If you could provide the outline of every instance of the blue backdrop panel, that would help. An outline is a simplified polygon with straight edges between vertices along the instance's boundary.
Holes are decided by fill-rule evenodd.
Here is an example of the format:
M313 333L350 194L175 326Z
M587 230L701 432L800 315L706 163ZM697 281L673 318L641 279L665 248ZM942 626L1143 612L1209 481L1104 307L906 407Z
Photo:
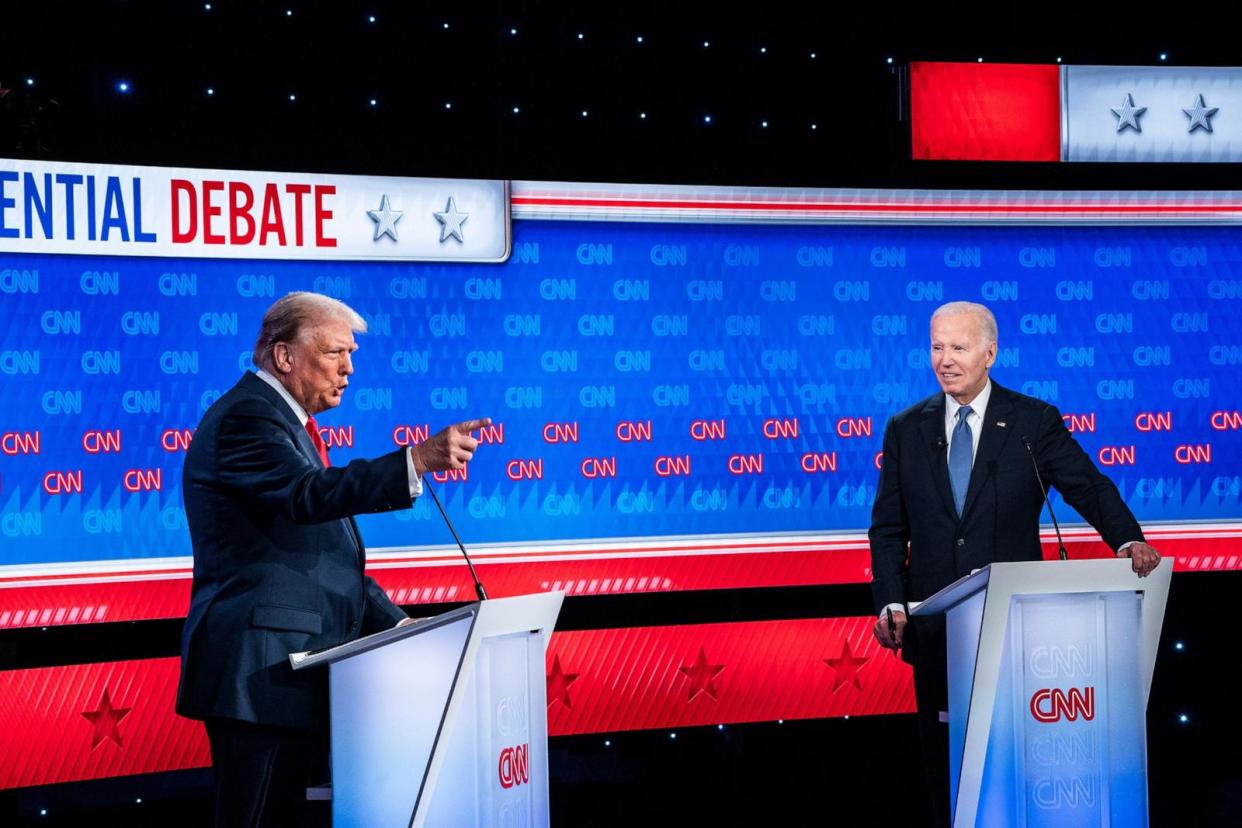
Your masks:
M343 406L322 416L337 464L391 450L413 430L486 415L498 422L463 481L446 482L442 491L468 542L866 528L886 417L937 389L927 362L927 318L938 303L958 298L987 302L996 312L1002 333L996 380L1059 405L1142 521L1239 518L1239 421L1236 397L1242 365L1242 265L1233 228L1142 228L792 227L522 221L514 224L514 257L505 265L416 265L24 256L0 256L0 524L3 564L189 554L179 486L184 433L245 368L262 313L275 297L300 288L345 299L370 321ZM408 512L364 518L363 529L371 547L448 543L447 532L422 501Z

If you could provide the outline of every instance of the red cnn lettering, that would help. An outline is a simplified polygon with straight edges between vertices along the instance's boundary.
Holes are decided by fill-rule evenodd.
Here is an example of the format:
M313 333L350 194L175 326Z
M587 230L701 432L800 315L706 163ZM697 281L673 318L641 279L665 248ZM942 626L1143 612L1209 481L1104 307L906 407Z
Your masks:
M1162 412L1139 412L1135 417L1135 428L1141 432L1160 431L1168 431L1172 429L1172 411Z
M835 473L837 469L837 452L809 452L802 455L800 465L805 473L819 473L830 472Z
M728 470L734 475L757 474L763 473L763 454L732 454L727 461Z
M468 467L464 467L460 469L451 469L435 472L431 475L436 481L441 483L452 482L464 482L468 480Z
M392 439L395 445L402 447L424 442L429 438L429 426L426 424L416 426L404 425L399 425L395 427L392 433Z
M1096 414L1094 412L1083 415L1073 414L1063 414L1062 418L1071 433L1092 433L1096 431Z
M162 489L162 469L130 469L123 475L123 486L127 492L158 491Z
M616 456L604 458L585 458L580 465L580 470L583 477L588 479L609 478L616 476Z
M354 430L352 425L343 427L321 427L320 431L325 443L328 448L343 447L352 447L354 439Z
M662 477L679 476L689 476L691 469L691 459L689 455L681 455L679 456L660 456L655 459L653 466L657 475Z
M197 218L197 199L195 187L190 181L174 178L171 182L171 191L170 196L171 208L172 240L174 244L182 244L192 242L197 234L198 225ZM185 205L186 224L182 224L182 212L183 196Z
M4 432L0 437L0 452L6 455L11 456L22 454L41 454L41 434L38 430L34 432Z
M203 215L203 240L205 244L214 245L220 245L225 243L225 235L212 232L212 222L213 218L221 216L223 207L212 204L212 194L223 192L225 185L223 181L202 181Z
M279 191L277 185L270 183L264 187L264 195L259 233L259 246L265 246L268 242L268 235L276 234L279 246L286 246L286 240Z
M838 435L844 438L863 437L870 437L872 434L872 420L870 416L860 418L842 418L837 421L836 428Z
M1080 715L1087 721L1093 720L1095 715L1095 698L1094 687L1089 686L1081 689L1071 687L1067 692L1057 688L1047 688L1036 691L1030 702L1030 711L1034 719L1042 723L1054 723L1063 720L1076 721Z
M577 443L579 438L579 426L578 421L566 423L547 423L543 428L542 435L545 442L550 444L561 443Z
M303 197L311 192L310 184L288 184L284 187L286 192L294 197L295 235L294 246L301 247L304 243L304 232L302 211Z
M46 473L42 483L45 492L50 495L82 493L82 470L64 472L54 471Z
M1210 423L1212 428L1219 431L1238 430L1242 429L1242 412L1234 411L1215 411L1210 416Z
M532 460L511 460L506 467L506 474L510 480L516 481L525 480L538 480L543 478L543 465L542 458Z
M799 434L799 422L797 418L781 418L779 419L768 419L763 422L762 429L764 436L770 439L784 439L797 438Z
M113 430L89 430L84 433L81 441L84 451L90 454L111 453L119 453L122 448L122 433L120 429Z
M644 421L622 421L617 424L615 431L617 439L622 442L631 442L652 441L652 424L650 420Z
M1103 446L1098 453L1098 458L1101 465L1109 466L1120 465L1135 465L1136 448L1133 444L1129 446Z
M160 440L162 448L168 452L187 451L194 435L194 429L167 429L162 432Z
M336 190L335 185L316 185L314 191L316 242L316 247L324 247L333 248L337 246L337 240L326 235L324 227L325 223L331 220L333 216L333 211L326 209L324 205L324 198L335 194Z
M710 420L698 419L691 422L689 429L690 436L697 441L722 440L726 438L726 419Z
M497 445L504 444L505 440L505 428L503 423L494 423L478 429L479 434L478 438L480 445Z
M1183 465L1194 464L1211 464L1211 444L1194 445L1184 444L1176 447L1174 451L1174 457L1176 462Z
M528 743L516 746L504 748L500 753L498 760L498 772L499 782L502 788L508 789L518 785L529 783L529 748Z
M250 186L242 182L229 182L228 186L229 200L229 218L230 244L237 245L249 244L255 237L256 227L254 219L251 215L251 209L254 204L254 193ZM245 230L239 230L239 223L244 226Z

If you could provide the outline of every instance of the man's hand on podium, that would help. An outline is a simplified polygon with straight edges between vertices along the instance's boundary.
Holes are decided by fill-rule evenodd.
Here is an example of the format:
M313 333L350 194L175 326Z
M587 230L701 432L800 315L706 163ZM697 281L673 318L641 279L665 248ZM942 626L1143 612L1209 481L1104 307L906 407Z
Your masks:
M1125 547L1116 554L1120 556L1127 556L1131 558L1133 571L1140 577L1144 577L1150 574L1160 562L1160 555L1153 547L1144 542L1135 542Z
M878 618L873 629L873 634L882 647L896 651L900 649L907 621L907 617L905 613L899 610L894 611L886 609Z

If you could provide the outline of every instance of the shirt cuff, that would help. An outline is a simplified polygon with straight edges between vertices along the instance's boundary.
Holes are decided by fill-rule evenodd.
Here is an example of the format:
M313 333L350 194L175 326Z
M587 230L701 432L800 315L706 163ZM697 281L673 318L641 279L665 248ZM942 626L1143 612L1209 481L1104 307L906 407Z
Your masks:
M422 495L423 491L423 486L421 478L417 473L414 464L412 452L408 448L405 452L410 499L413 500Z
M905 605L901 603L891 603L884 608L879 614L880 619L886 619L887 615L887 611L900 612L905 613Z
M1123 544L1117 549L1116 554L1120 555L1126 551L1129 547L1141 542L1143 541L1134 540Z

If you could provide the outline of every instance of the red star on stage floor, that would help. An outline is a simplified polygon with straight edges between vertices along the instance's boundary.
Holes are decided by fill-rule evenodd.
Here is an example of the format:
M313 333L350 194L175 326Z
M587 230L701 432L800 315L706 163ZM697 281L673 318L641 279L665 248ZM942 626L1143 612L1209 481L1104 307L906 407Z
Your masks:
M554 658L552 670L547 679L547 701L549 706L556 701L560 701L566 708L573 709L568 691L569 687L578 679L580 674L576 673L565 673L562 669L559 655Z
M834 679L833 690L834 694L843 684L852 683L858 690L862 689L860 680L858 676L858 670L869 661L870 657L853 656L848 639L843 639L841 655L837 658L826 658L822 660L834 671Z
M724 669L724 665L709 664L706 657L704 648L700 647L698 656L693 665L679 667L679 671L690 679L690 686L688 694L687 703L694 700L699 693L707 693L714 701L718 698L714 680Z
M113 708L108 691L105 687L99 707L94 711L85 711L80 714L94 725L91 748L93 750L105 739L112 740L117 746L123 746L118 727L119 722L131 712L132 708Z

